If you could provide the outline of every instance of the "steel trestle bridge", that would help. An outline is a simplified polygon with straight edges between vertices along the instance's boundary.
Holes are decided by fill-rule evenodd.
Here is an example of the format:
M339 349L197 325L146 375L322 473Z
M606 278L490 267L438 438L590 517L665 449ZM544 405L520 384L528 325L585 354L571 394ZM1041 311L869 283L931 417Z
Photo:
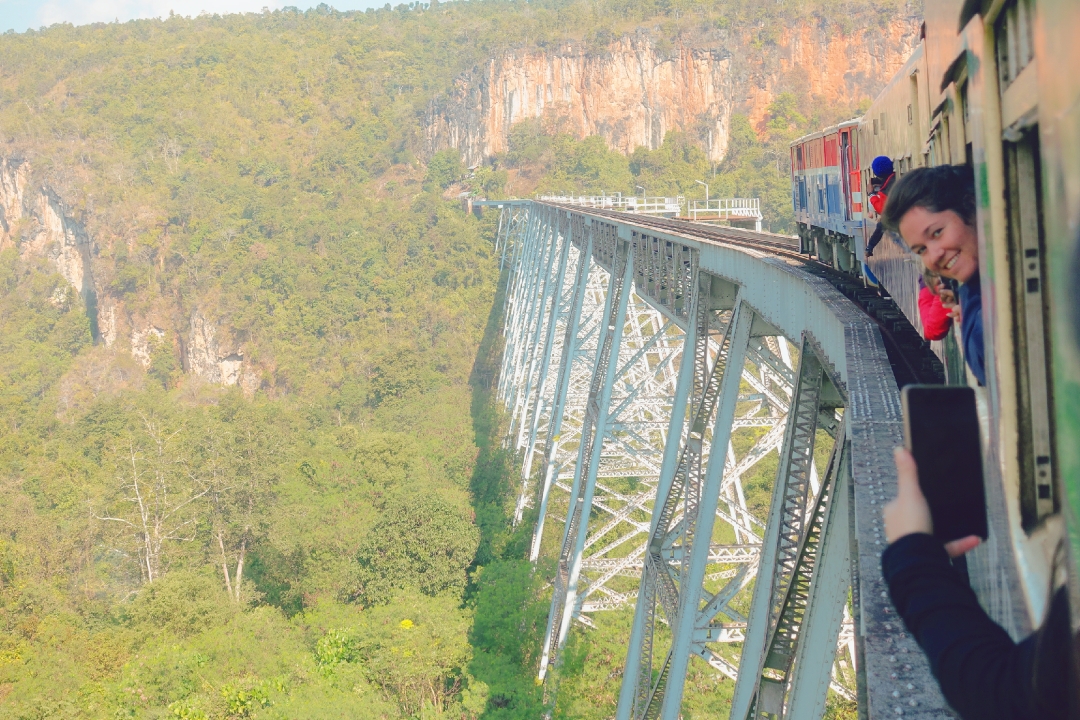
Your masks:
M497 394L511 416L507 444L521 455L521 486L514 521L535 521L530 559L546 554L558 559L539 676L550 704L557 692L561 653L573 621L592 628L598 613L623 608L634 613L616 716L620 720L680 717L688 664L702 661L735 683L730 718L821 718L830 692L858 704L860 718L952 718L921 654L890 606L878 563L885 541L880 508L893 494L892 448L902 441L896 353L886 351L893 334L816 263L798 254L797 241L773 235L538 201L487 201L473 204L500 209L497 250L507 275L503 360Z

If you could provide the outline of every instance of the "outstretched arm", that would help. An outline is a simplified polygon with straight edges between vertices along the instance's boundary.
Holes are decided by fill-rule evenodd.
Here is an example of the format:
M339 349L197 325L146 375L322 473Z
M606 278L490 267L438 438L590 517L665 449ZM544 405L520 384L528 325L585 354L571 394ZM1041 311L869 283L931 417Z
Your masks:
M1069 627L1065 594L1059 592L1049 616L1041 631L1018 644L986 614L963 576L950 565L949 558L970 550L978 543L978 538L964 538L944 546L933 537L928 507L919 487L914 460L906 450L897 450L898 496L885 509L886 535L891 543L882 557L883 572L898 614L923 650L946 699L964 720L1066 719Z

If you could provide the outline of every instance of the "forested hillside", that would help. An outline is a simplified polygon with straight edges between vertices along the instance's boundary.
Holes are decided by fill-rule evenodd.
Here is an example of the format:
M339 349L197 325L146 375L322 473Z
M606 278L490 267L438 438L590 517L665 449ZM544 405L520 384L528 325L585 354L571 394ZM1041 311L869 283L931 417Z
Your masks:
M589 191L647 183L650 193L688 191L705 172L717 171L715 195L751 185L784 198L785 139L831 116L808 95L776 93L761 128L748 116L733 119L728 154L718 169L692 137L673 133L659 149L617 154L599 138L580 138L534 122L516 126L506 152L469 171L454 150L426 155L423 126L431 101L467 69L509 47L542 47L566 38L595 44L640 26L663 37L719 23L759 32L765 46L784 23L816 17L829 32L851 32L850 17L890 19L911 12L902 2L859 0L689 2L474 2L341 14L327 9L54 28L0 38L0 715L13 718L539 718L541 694L533 682L545 616L548 573L523 561L523 531L511 528L514 464L501 449L501 421L488 393L499 360L499 282L492 216L477 219L448 198L465 191L498 196L528 188ZM558 717L607 717L618 672L594 680L573 671L592 652L614 669L622 662L617 641L574 638ZM708 695L715 682L704 674L695 680Z

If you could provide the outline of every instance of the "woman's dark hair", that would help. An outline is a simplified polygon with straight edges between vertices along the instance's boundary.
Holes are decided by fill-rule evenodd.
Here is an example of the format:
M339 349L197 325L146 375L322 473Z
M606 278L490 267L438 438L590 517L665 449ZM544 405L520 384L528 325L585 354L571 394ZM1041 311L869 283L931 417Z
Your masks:
M887 228L896 231L903 216L914 207L921 207L931 212L955 211L970 227L975 225L976 204L973 168L966 165L946 165L933 167L916 168L905 174L890 191L882 216L882 222Z

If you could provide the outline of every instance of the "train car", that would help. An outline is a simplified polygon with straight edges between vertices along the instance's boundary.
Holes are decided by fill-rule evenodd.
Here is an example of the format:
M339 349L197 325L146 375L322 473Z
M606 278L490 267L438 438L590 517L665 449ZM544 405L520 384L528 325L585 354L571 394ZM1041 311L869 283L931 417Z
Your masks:
M982 4L967 0L959 17L961 43L953 60L940 62L946 68L939 83L956 101L943 103L941 117L964 129L964 154L953 162L971 159L977 180L979 245L987 374L986 398L990 416L986 464L991 471L1002 548L996 554L987 551L981 586L990 603L999 597L1016 607L1013 629L1022 633L1041 622L1049 597L1064 530L1060 511L1064 489L1056 460L1059 449L1078 445L1078 435L1055 444L1052 411L1054 400L1048 364L1053 345L1048 331L1050 306L1046 280L1046 240L1043 204L1045 183L1040 168L1062 161L1042 148L1038 80L1040 66L1051 74L1067 73L1075 85L1077 78L1050 56L1034 56L1038 6L1070 5L1069 0L1014 0ZM1076 178L1080 167L1065 168L1066 177ZM1055 312L1068 312L1068 305L1054 308ZM1069 478L1074 487L1080 478ZM1007 594L994 589L1008 587Z
M857 171L859 166L855 132L860 120L852 120L794 141L791 145L792 198L802 250L841 270L857 274L862 256L859 241L862 237L862 183Z
M1038 133L1041 146L1041 235L1046 239L1042 263L1049 292L1043 295L1049 309L1052 421L1056 439L1052 451L1060 495L1056 499L1068 528L1066 553L1072 573L1072 617L1080 617L1080 599L1076 593L1080 547L1080 299L1076 291L1080 270L1080 80L1074 69L1080 68L1080 43L1076 43L1080 22L1080 4L1070 0L1042 0L1038 5L1033 49L1037 60Z
M1043 622L1051 594L1068 578L1074 618L1080 613L1080 434L1080 290L1074 289L1080 281L1080 72L1080 4L1073 0L940 0L926 4L924 35L917 49L859 121L853 142L861 187L868 187L870 163L878 155L890 156L899 177L922 165L970 164L976 178L977 226L986 366L986 387L978 386L972 377L951 373L950 380L975 385L983 420L984 466L991 529L989 542L969 554L968 567L972 584L985 608L1014 637L1022 637ZM804 249L835 265L837 259L816 241L833 233L828 213L814 212L813 184L832 170L824 162L820 171L805 159L806 147L829 135L832 128L793 143L793 193ZM916 300L921 261L909 253L900 237L886 234L867 265L916 327L921 327ZM865 205L855 256L877 226L877 217ZM855 207L854 181L843 201Z
M893 160L897 180L913 168L928 165L921 129L927 125L925 88L928 84L924 44L920 44L905 64L873 102L858 126L858 143L861 153L860 176L866 187L870 187L872 175L871 164L877 156L886 156ZM878 226L878 218L869 202L860 238L865 261L872 274L888 292L916 329L922 331L917 299L918 289L917 278L921 271L921 261L909 253L895 235L886 232L871 257L865 257L865 246Z

